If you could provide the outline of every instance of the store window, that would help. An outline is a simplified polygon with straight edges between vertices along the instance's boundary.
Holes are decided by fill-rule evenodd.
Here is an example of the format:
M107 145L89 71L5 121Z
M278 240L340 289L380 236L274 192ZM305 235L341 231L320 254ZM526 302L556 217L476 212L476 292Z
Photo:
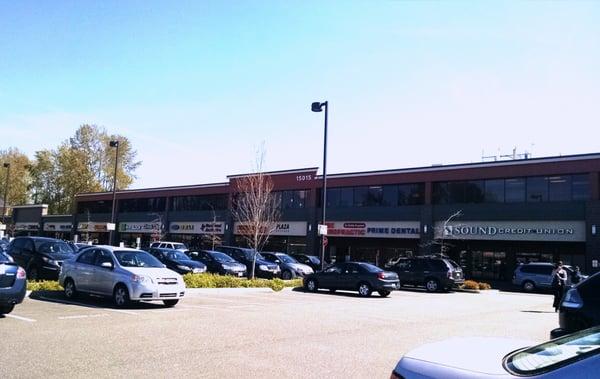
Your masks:
M219 194L215 195L182 196L171 197L170 201L170 211L199 211L220 210L227 209L228 203L227 195L223 194Z
M435 182L437 183L433 183L433 200L434 204L448 204L449 202L449 194L448 183L446 182Z
M327 200L326 198L328 208L335 208L339 207L340 203L340 194L341 190L338 188L333 188L331 189L327 189Z
M571 176L566 175L564 176L552 176L548 178L548 183L549 201L570 201L572 188L571 187Z
M300 209L305 207L306 203L306 192L308 191L302 190L290 190L282 192L282 209Z
M415 183L411 184L403 184L398 186L398 199L399 205L419 205L424 204L424 197L425 187L423 183Z
M352 187L348 187L344 188L340 188L340 197L339 206L342 207L352 207L354 202L354 192Z
M380 186L370 186L368 188L366 206L381 206L383 203L383 188Z
M486 180L485 183L485 195L484 193L485 202L492 203L502 203L505 201L504 197L505 197L504 179L497 179L493 180Z
M354 190L354 199L353 203L355 207L362 207L367 206L368 202L368 187L355 187Z
M543 202L548 200L548 177L527 177L527 202Z
M399 201L399 187L396 185L385 185L387 186L383 186L382 205L385 206L389 206L393 207L397 206L400 202Z
M485 188L484 185L484 181L469 181L465 183L465 203L482 203L484 199Z
M525 202L526 196L526 185L525 178L511 178L505 180L505 202L508 203Z
M131 199L119 200L118 207L119 205L119 212L123 213L142 212L161 212L165 211L166 199L165 197L160 197L158 198L145 198Z
M572 189L572 200L577 201L584 201L590 199L590 194L589 175L585 174L580 175L572 175L572 181L571 179Z
M87 201L83 202L77 202L77 214L96 213L111 213L112 209L112 201Z

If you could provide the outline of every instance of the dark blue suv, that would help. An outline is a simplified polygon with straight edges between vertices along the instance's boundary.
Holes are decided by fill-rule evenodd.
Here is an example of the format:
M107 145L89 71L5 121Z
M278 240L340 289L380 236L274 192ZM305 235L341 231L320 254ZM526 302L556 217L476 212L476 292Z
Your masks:
M247 266L247 275L251 277L253 259L255 258L255 277L264 278L270 279L278 277L282 274L279 265L268 261L263 258L261 254L252 249L227 246L217 246L214 250L225 253L237 261Z
M0 315L10 313L13 309L15 305L22 302L26 293L26 274L25 270L14 263L11 260L5 253L0 252Z

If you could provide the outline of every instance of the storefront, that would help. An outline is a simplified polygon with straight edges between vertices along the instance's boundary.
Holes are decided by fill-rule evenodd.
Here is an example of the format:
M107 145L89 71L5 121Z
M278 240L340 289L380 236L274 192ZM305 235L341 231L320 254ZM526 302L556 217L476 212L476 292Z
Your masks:
M160 222L121 222L118 226L118 239L119 243L123 243L125 247L143 248L147 248L151 242L164 239L165 234L163 226Z
M417 253L419 249L420 229L420 222L416 221L331 221L326 223L328 227L327 236L327 249L326 260L333 261L358 261L369 262L382 267L391 264L402 257L411 256Z
M44 236L65 240L71 240L73 224L69 222L44 222L43 227L43 232Z
M14 225L14 236L34 236L38 235L40 228L40 227L39 223L33 222L16 222Z
M190 250L208 250L212 249L216 246L222 244L225 230L225 222L211 222L213 221L199 222L175 221L169 223L169 233L168 240L176 242L181 242L186 244Z
M87 242L91 241L95 244L109 244L109 223L105 222L81 222L77 224L78 241ZM115 225L111 224L113 226Z
M437 243L444 245L446 253L463 267L466 276L478 279L499 280L510 280L515 269L518 264L531 262L555 262L560 260L567 264L585 267L585 221L469 221L467 222L450 222L444 228L443 223L436 223L435 229Z
M308 223L303 221L300 222L296 221L285 222L287 221L282 221L277 223L266 244L262 251L269 251L282 252L290 254L295 253L306 253L308 225ZM238 222L234 223L235 244L238 246L246 246L247 244L243 236L244 232L244 225Z

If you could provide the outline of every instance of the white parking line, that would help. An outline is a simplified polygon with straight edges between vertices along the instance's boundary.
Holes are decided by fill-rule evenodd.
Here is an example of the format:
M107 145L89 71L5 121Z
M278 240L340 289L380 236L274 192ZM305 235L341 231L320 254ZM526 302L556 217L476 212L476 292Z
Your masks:
M36 322L36 320L24 317L11 314L5 314L6 317L8 317L16 319L23 321L30 322Z
M122 313L132 315L137 315L139 314L134 312L125 310L106 308L93 305L77 302L66 300L62 300L49 298L41 296L38 298L41 299L52 302L66 304L75 305L93 308L97 309L101 309L105 311L109 311L118 313Z
M104 313L104 314L83 315L61 316L57 318L59 319L64 320L74 319L91 318L107 317L110 315Z

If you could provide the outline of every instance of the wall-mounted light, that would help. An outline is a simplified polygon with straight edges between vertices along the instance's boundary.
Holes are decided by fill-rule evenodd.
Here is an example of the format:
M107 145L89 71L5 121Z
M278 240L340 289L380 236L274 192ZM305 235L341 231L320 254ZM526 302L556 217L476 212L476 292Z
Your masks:
M596 225L592 225L591 228L591 233L592 235L596 235Z
M423 230L424 234L427 234L428 228L429 227L425 224L423 227Z
M312 225L310 222L308 225L308 230L310 233L312 229Z
M228 224L225 224L225 230L228 230Z

